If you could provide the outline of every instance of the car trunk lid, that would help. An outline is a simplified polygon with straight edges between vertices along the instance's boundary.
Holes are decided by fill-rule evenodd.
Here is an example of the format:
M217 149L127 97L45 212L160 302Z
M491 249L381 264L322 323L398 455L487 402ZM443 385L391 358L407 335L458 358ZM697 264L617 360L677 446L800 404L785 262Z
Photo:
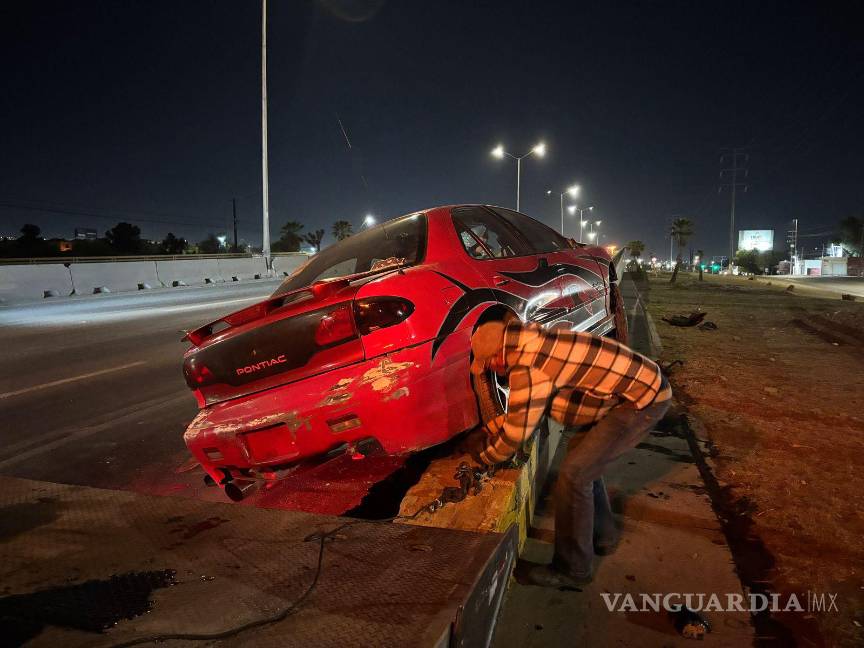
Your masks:
M184 338L194 345L185 354L183 370L187 383L195 392L201 406L235 398L290 382L362 360L363 347L354 322L352 307L358 285L348 277L314 283L308 287L267 299L189 332Z

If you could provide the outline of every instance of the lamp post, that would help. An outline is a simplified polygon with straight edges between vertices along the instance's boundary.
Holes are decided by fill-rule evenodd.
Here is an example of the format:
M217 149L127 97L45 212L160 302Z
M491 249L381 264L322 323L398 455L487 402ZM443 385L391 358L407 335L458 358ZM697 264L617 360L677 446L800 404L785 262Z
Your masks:
M567 195L573 198L577 196L580 190L580 185L572 185L559 194L560 200L561 231L561 235L564 236L564 196ZM553 191L550 189L545 193L548 195L553 195ZM574 213L572 210L570 213Z
M541 142L536 145L527 153L521 156L515 156L505 151L501 143L490 152L492 156L498 159L502 159L506 156L517 161L517 181L516 204L516 211L520 210L521 174L521 160L532 155L536 155L541 158L545 155L546 147L545 143Z
M267 7L266 0L262 0L261 66L262 138L262 254L265 260L268 276L272 271L269 214L269 177L268 154L267 77L266 41L267 29L266 21L267 15Z
M371 214L367 214L364 218L363 222L360 229L368 228L374 225L376 221L375 217Z
M580 235L579 242L582 243L583 241L583 234L584 226L589 223L583 217L585 211L593 212L594 206L584 207L586 208L580 208L576 205L568 207L568 211L572 214L575 214L578 210L580 219Z
M600 239L599 228L602 223L602 220L598 220L590 222L590 230L588 236L590 241L594 241L596 237L598 244ZM597 226L597 231L593 230L595 225Z

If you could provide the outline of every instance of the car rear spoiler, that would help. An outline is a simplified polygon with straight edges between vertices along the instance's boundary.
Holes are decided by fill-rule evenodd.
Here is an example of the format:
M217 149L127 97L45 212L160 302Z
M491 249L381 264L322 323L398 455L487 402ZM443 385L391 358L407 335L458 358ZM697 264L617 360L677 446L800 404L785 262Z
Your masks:
M264 317L273 311L287 304L298 300L301 295L305 293L314 298L324 298L356 281L383 274L382 269L376 269L350 275L322 280L307 286L277 295L213 321L203 326L185 333L181 341L189 341L192 345L197 346L214 334L231 327L235 327ZM400 271L409 263L402 263L388 266L384 270Z
M189 341L192 345L197 346L217 332L223 331L227 328L234 327L265 317L266 315L289 302L293 301L303 293L313 293L311 285L309 286L266 299L249 307L236 311L196 329L186 332L181 341Z

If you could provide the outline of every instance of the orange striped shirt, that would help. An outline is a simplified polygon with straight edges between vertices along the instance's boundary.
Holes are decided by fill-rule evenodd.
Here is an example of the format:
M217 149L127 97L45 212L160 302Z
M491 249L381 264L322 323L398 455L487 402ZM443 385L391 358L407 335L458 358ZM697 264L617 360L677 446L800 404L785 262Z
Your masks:
M578 427L596 423L612 408L619 405L629 406L639 410L651 404L671 399L671 389L655 362L610 338L596 336L589 333L542 329L539 325L515 321L507 325L502 353L510 390L506 415L486 423L488 446L481 454L481 459L488 464L500 463L509 459L530 436L547 410L552 418L567 427Z

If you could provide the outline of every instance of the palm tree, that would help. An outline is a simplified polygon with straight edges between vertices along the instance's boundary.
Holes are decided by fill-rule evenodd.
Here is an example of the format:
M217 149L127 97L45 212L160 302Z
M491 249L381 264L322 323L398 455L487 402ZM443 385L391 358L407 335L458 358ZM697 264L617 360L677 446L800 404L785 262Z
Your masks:
M280 231L281 236L279 240L275 241L271 247L272 251L285 252L296 252L300 250L300 246L304 239L301 233L305 226L300 223L295 221L288 221L282 227Z
M698 248L696 252L698 260L697 264L699 272L699 281L703 281L703 275L702 264L704 257L704 251Z
M673 222L670 231L670 235L677 246L677 254L676 263L669 283L675 283L679 269L682 260L681 255L681 248L686 245L687 241L693 234L693 224L688 218L676 218Z
M316 253L320 252L321 247L321 243L325 232L323 229L319 229L312 232L306 233L303 238L308 244L314 248Z
M352 235L353 231L351 222L344 220L339 220L332 224L332 233L334 237L338 241L344 240Z

